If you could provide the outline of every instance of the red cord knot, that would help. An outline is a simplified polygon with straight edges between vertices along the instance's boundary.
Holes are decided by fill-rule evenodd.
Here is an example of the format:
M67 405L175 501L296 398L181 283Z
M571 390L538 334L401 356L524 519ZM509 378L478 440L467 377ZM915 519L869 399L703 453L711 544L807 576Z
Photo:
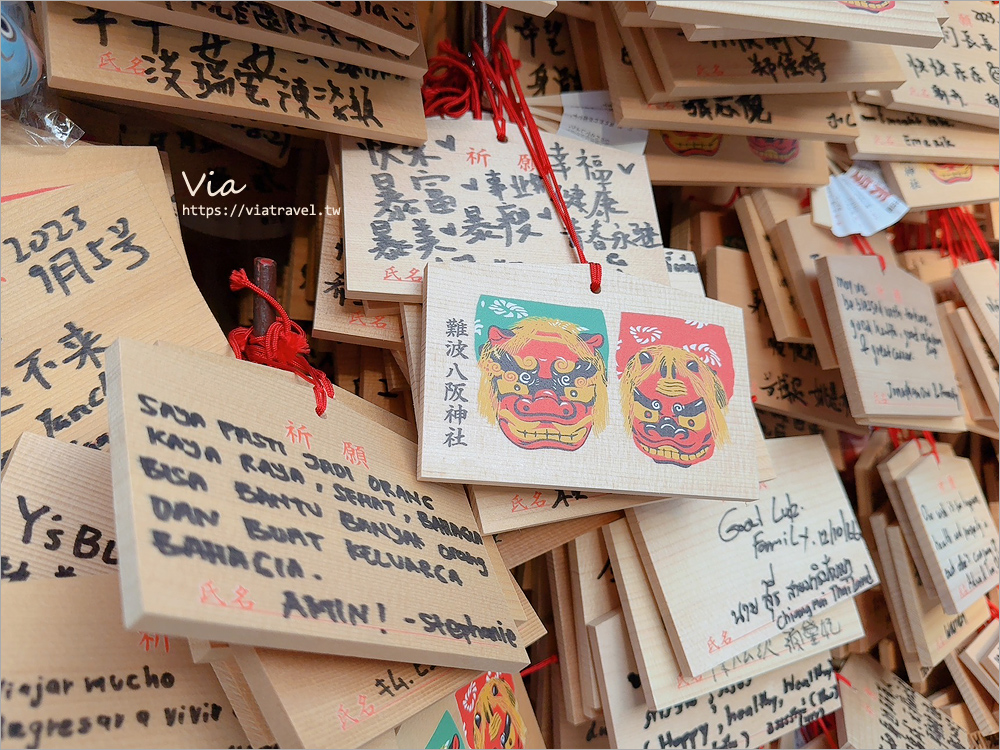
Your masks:
M941 461L936 442L933 433L929 431L923 431L922 433L925 439L929 443L931 451L927 455L933 455L939 465Z
M238 327L229 332L228 341L237 359L264 365L294 373L313 385L317 415L324 416L328 399L334 398L333 386L326 374L309 363L306 358L310 351L307 335L299 325L290 319L281 305L270 295L250 281L245 271L241 269L231 272L230 287L233 292L248 289L268 302L276 310L276 319L264 336L254 336L252 327Z
M845 684L849 688L853 687L851 682L839 672L834 672L837 681Z
M600 264L596 262L589 262L591 282L590 288L593 293L597 294L601 292L602 272L602 268Z

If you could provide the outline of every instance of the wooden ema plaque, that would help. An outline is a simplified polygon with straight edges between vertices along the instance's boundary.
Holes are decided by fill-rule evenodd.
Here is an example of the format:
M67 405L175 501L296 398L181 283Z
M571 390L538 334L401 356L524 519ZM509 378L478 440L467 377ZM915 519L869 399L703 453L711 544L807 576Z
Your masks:
M593 530L571 541L568 545L569 579L572 593L573 613L577 643L584 646L577 651L584 713L590 718L598 716L602 709L592 654L587 633L587 625L619 607L620 603L606 546L600 530Z
M3 554L3 568L0 583L39 580L116 572L118 563L112 502L110 459L106 453L31 434L24 433L9 456L0 485L0 538Z
M152 147L93 147L80 140L75 148L4 145L4 157L0 170L4 193L11 196L47 188L63 187L69 184L92 181L129 172L135 172L153 203L183 263L188 267L168 173L166 177L158 150Z
M945 612L952 615L962 614L996 584L996 579L1000 566L998 559L998 533L985 501L975 473L968 459L946 455L939 458L931 455L923 458L897 483L920 550L912 549L913 555L922 554L926 560L934 586Z
M686 499L628 509L627 516L683 674L699 675L810 618L816 618L832 606L878 584L878 578L858 524L821 435L768 441L779 478L760 485L759 498L755 503L723 503ZM707 579L691 571L716 569L722 561L728 574Z
M592 294L587 266L558 267L494 264L487 271L430 263L425 284L424 317L424 395L420 447L421 477L509 486L512 465L524 486L553 487L554 482L570 476L578 489L664 496L677 494L745 499L757 496L756 426L748 391L741 315L736 308L614 272L605 272L600 295Z
M797 305L808 323L810 332L822 369L833 369L839 365L817 278L817 258L829 256L857 256L859 252L850 239L835 237L830 230L814 225L810 214L802 214L780 221L770 236L786 278L793 288ZM897 266L896 255L884 232L867 238L875 253L883 258L888 266Z
M332 400L324 418L316 417L309 387L253 365L194 356L185 352L120 340L113 349L114 367L109 380L114 411L112 434L116 513L120 535L126 624L221 641L372 658L431 661L449 666L520 666L527 662L512 622L481 616L502 591L463 493L419 483L409 468L415 450L410 442ZM323 519L333 512L338 524L332 531Z
M933 668L943 661L946 655L967 641L991 617L985 597L980 598L960 615L950 615L946 613L936 595L930 597L918 574L899 525L891 525L885 530L906 616L920 662L923 667ZM914 553L921 554L918 548Z
M153 26L122 15L65 3L53 3L39 6L44 23L48 81L51 87L126 102L137 102L208 116L246 120L418 144L425 140L419 80L394 77L378 71L348 65L344 73L331 68L325 61L263 46L174 27ZM302 12L304 4L296 3L294 10Z
M903 84L889 92L884 103L892 109L934 115L995 129L999 123L997 87L1000 71L996 63L1000 39L1000 15L992 2L949 3L948 18L942 26L944 40L932 50L915 48L899 47L891 49L906 77Z
M569 563L568 545L562 545L546 553L546 566L552 606L555 639L560 657L558 662L566 717L573 723L580 724L588 720L587 711L584 707L579 653L581 645L577 637ZM589 645L589 638L584 643Z
M100 575L61 580L40 580L5 588L1 619L4 636L0 648L4 688L0 698L3 714L3 742L8 748L213 748L246 746L245 736L210 665L193 664L185 640L148 632L127 632L122 626L118 576ZM54 617L60 610L72 615Z
M980 330L975 323L967 308L958 308L948 314L948 320L954 332L984 401L991 415L994 423L1000 424L1000 380L997 361L992 355Z
M829 256L816 260L817 276L852 411L855 416L872 418L895 415L906 417L933 416L952 417L962 414L954 368L944 342L933 293L928 285L897 267L887 265L883 272L878 258L859 256Z
M917 684L926 679L931 669L922 665L916 650L915 637L912 631L904 602L900 582L896 572L888 535L889 515L886 510L880 510L870 516L873 537L877 548L876 563L879 569L881 581L881 587L890 616L899 651L902 658L907 678L912 683Z
M362 67L412 78L420 78L427 71L427 59L423 47L418 45L412 55L408 56L303 16L292 9L276 7L264 2L253 2L231 7L190 2L112 2L100 1L89 5L140 18L180 27L321 58L329 61Z
M837 710L840 704L835 673L828 651L727 688L720 689L660 710L648 710L641 690L635 683L635 663L630 650L627 631L621 612L614 612L590 626L589 631L599 666L598 674L605 711L604 716L613 748L662 747L758 747Z
M831 428L857 434L865 432L851 416L842 378L838 370L822 370L815 348L808 344L786 343L777 339L758 289L758 285L748 253L730 248L718 247L709 252L707 263L709 287L714 299L741 307L743 311L751 389L755 407Z
M603 528L620 597L634 657L637 663L647 707L651 709L664 709L781 668L787 664L818 655L824 651L861 638L864 632L854 597L839 603L818 617L797 624L779 636L770 638L697 677L686 676L681 671L658 610L654 595L626 520L622 519Z
M746 2L718 8L687 0L647 2L650 18L684 23L714 25L752 31L803 36L813 35L822 38L873 42L880 45L900 44L933 49L943 38L933 4L901 0L890 3L852 2L840 3L792 2Z
M324 217L322 232L312 335L321 338L395 350L403 347L401 315L390 311L374 311L369 316L360 300L347 299L346 289L343 228L344 218L338 214ZM339 212L342 206L336 177L332 173L327 176L325 205Z
M893 193L905 202L912 212L996 201L1000 195L997 166L950 164L927 164L908 162L883 162L883 173L886 183Z
M954 271L953 279L994 358L1000 360L1000 283L1000 278L996 261L986 260L960 266Z
M577 91L582 89L581 72L576 56L567 18L561 13L552 14L542 20L512 7L505 20L505 37L513 58L521 63L516 74L526 96L530 98L549 95L556 95L564 91Z
M808 94L891 88L900 84L906 78L890 47L885 45L804 37L780 37L752 39L689 42L679 29L644 29L652 56L669 99L766 94Z
M970 739L965 731L897 676L884 668L867 654L853 654L841 671L840 695L843 709L837 716L837 734L843 748L861 749L910 747L961 748L970 747Z
M412 55L421 44L421 40L416 3L401 1L391 3L371 2L296 2L272 2L277 6L287 8L314 20L386 47L404 55Z
M416 148L343 138L342 145L345 232L347 293L352 297L420 302L424 265L508 262L568 264L577 262L557 213L519 134L511 132L506 143L499 142L491 119L476 121L469 116L458 120L428 119L428 143ZM590 249L591 259L648 280L669 284L662 253L663 245L644 158L628 152L543 133L548 153L584 247Z
M450 747L477 748L497 745L521 748L545 748L542 733L528 694L520 675L516 673L489 672L478 677L400 724L395 733L395 740L399 748L419 748ZM493 715L498 719L489 721Z
M650 178L654 184L671 184L727 186L782 187L819 186L829 179L823 142L748 136L723 135L701 132L667 131L651 131L646 152Z
M580 517L616 511L658 500L647 496L637 496L606 492L581 491L566 488L554 489L542 489L477 485L469 485L468 490L472 506L483 533L492 534L544 525Z
M0 325L4 345L0 361L4 429L0 444L5 453L23 431L100 446L107 444L105 352L119 335L149 341L159 338L219 353L229 351L228 344L180 258L181 249L174 245L157 209L137 177L130 173L4 201L1 212L3 222L4 298L10 306Z
M997 683L998 668L1000 668L1000 653L997 648L1000 631L1000 621L991 620L967 646L960 652L960 657L963 664L989 693L995 696L1000 689Z
M994 129L979 127L935 116L889 110L876 105L855 103L853 107L853 119L856 125L857 137L848 147L848 152L853 160L867 159L882 161L936 162L995 165L1000 158L996 152L996 140L993 136Z
M385 746L378 744L379 736L475 679L478 672L422 664L402 663L235 646L231 650L255 695L264 697L260 707L281 747L363 747L369 744L377 749ZM527 634L536 627L527 623L529 613L519 614L527 602L523 600L510 609L521 634L530 643L536 638ZM505 597L507 602L521 598L515 591L513 597ZM505 592L515 587L509 577Z
M743 196L737 199L735 206L753 267L753 272L775 336L778 341L811 345L812 340L807 323L799 309L793 289L785 277L774 249L756 208L750 196Z

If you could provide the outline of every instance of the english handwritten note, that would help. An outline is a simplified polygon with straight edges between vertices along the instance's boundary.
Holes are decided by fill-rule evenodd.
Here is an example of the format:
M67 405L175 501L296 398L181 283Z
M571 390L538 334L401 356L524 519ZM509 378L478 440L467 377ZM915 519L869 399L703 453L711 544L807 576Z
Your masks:
M924 555L942 605L948 614L959 615L982 598L986 591L995 586L1000 564L998 557L998 534L971 463L965 458L944 455L939 459L932 455L923 457L898 483L920 549L911 552Z
M747 680L659 710L648 710L640 686L636 684L635 664L623 618L619 611L590 626L591 641L597 654L599 680L605 719L613 746L625 748L657 747L760 747L771 739L793 731L840 708L837 682L828 651Z
M857 256L827 256L816 261L818 279L838 358L845 365L842 369L852 414L871 418L881 415L929 416L958 416L961 412L958 387L949 354L945 346L932 291L928 285L898 267L888 266L883 271L877 258Z
M843 712L838 717L838 735L843 747L862 748L893 748L908 747L965 748L970 746L967 733L897 676L882 667L869 656L856 654L851 656L842 670L841 693Z
M769 638L780 636L799 622L816 617L832 606L878 584L878 576L859 527L821 435L766 441L777 472L777 479L760 485L760 498L751 504L680 500L629 509L626 513L678 660L687 675L699 675ZM722 569L726 575L714 575L710 572Z

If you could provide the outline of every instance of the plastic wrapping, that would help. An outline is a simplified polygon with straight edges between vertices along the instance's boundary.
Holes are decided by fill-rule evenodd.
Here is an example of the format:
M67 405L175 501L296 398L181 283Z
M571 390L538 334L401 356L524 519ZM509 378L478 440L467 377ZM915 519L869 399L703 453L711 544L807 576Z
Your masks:
M44 59L33 37L30 14L25 2L1 2L0 7L0 43L2 58L0 69L0 98L4 117L15 121L22 125L29 140L37 144L70 146L83 136L83 130L60 112L47 85L44 72Z

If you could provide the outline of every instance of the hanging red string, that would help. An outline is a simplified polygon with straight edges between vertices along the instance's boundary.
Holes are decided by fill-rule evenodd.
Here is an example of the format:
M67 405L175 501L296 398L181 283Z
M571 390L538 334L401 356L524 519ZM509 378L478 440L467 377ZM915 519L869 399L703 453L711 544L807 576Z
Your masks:
M545 659L521 670L520 674L522 678L534 673L553 664L558 663L559 659L558 654L554 654Z
M519 63L515 61L506 42L497 36L508 9L502 9L492 29L493 52L489 60L478 43L472 46L472 65L443 43L439 47L440 54L433 58L435 67L425 78L425 113L430 115L472 112L477 119L482 118L474 106L465 107L463 99L454 94L454 81L463 76L476 80L475 86L485 92L491 104L493 120L499 141L506 142L506 118L518 127L531 158L544 184L555 209L565 228L571 244L579 262L590 265L591 292L600 293L602 269L599 263L588 262L550 161L541 133L530 110L516 73ZM455 65L456 71L446 71L446 65ZM478 89L475 98L479 102Z
M885 272L886 268L886 261L881 255L877 255L866 238L857 234L850 236L855 246L862 255L877 257L882 271Z
M333 386L326 374L311 365L306 358L310 350L307 336L301 327L290 319L280 303L262 289L250 281L245 271L241 269L231 272L230 287L233 292L248 289L265 300L275 309L277 317L264 336L254 336L252 327L237 327L229 333L228 340L235 355L238 359L265 365L294 373L312 384L316 401L316 412L320 417L325 413L328 398L334 398Z

